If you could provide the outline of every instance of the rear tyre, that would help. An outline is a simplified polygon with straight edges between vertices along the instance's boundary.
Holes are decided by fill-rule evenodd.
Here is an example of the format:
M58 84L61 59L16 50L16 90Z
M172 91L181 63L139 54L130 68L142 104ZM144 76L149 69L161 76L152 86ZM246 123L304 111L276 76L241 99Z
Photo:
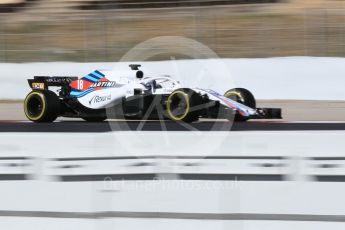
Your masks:
M198 120L200 115L200 109L195 108L201 104L201 99L199 95L194 91L190 89L184 88L181 89L178 89L174 91L169 95L166 106L167 106L167 114L168 118L174 121L176 121L193 122Z
M37 122L52 122L58 117L60 110L60 101L58 97L54 92L47 90L43 90L41 91L33 91L28 94L24 101L24 112L26 116L30 121Z

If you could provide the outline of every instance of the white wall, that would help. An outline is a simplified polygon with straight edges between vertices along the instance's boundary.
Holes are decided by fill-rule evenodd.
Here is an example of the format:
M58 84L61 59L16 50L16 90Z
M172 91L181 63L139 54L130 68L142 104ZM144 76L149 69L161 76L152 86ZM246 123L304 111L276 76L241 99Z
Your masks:
M233 87L244 87L249 89L253 92L257 99L296 99L327 100L345 100L345 93L344 89L345 81L345 58L290 57L285 58L249 59L193 60L168 61L152 62L133 62L143 64L143 70L147 70L150 73L169 74L178 79L187 86L195 86L203 88L212 88L222 93ZM23 99L30 90L28 85L26 79L35 75L76 76L83 76L96 69L119 69L128 68L128 63L25 63L23 64L0 64L1 75L0 76L1 82L0 99Z
M3 157L25 156L31 158L22 164L17 161L0 161L0 175L10 172L1 169L15 162L18 170L11 173L32 173L32 180L18 181L0 181L0 211L31 211L54 212L72 212L92 213L112 211L119 212L226 213L286 214L305 215L344 215L345 203L343 196L345 192L345 183L312 181L311 175L345 175L345 160L328 160L312 161L310 157L343 157L345 131L333 132L203 132L199 133L187 132L119 132L99 134L32 133L29 135L25 133L0 134L0 147ZM149 229L156 225L164 227L168 221L172 224L168 229L177 229L180 224L200 229L275 229L280 222L279 229L312 229L339 228L344 225L336 222L270 221L238 221L175 219L177 220L147 219L143 218L71 219L48 218L2 217L0 227L10 226L17 230L26 224L34 226L52 225L53 230L59 226L65 229L72 229L76 226L91 225L98 229L110 229L114 226ZM102 181L94 182L61 182L54 179L55 175L111 173L117 173L123 168L114 161L53 161L57 158L121 156L146 156L157 155L156 166L128 166L143 160L120 160L120 164L126 165L128 173L163 172L181 173L189 170L197 173L234 172L262 174L269 173L282 173L288 177L283 181L166 181L120 181L106 184ZM265 160L238 160L235 166L234 161L199 159L163 159L168 155L195 156L280 156L285 158L277 161ZM257 165L264 162L281 163L277 166L259 169ZM192 166L173 166L188 161L199 164ZM336 167L319 167L320 164L335 164ZM73 168L63 167L71 164L83 166Z

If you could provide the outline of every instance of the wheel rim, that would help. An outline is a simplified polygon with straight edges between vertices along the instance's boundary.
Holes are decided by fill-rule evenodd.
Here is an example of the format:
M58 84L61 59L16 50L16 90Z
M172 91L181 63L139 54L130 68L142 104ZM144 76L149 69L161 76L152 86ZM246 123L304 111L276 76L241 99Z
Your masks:
M189 99L187 94L183 92L178 91L176 92L171 94L168 99L168 105L167 105L169 116L174 120L182 120L186 117L188 113L190 108L189 103Z
M224 96L234 101L244 104L245 102L243 97L240 93L236 92L227 92Z
M25 113L27 117L31 120L38 120L43 116L45 109L44 97L39 93L35 92L33 92L26 98L25 103Z

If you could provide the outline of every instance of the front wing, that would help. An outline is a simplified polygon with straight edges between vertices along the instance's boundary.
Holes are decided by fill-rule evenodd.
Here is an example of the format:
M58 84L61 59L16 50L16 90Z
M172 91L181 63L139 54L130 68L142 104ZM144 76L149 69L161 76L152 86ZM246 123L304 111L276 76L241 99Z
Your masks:
M251 108L247 106L230 99L214 91L209 89L204 89L196 88L192 90L194 90L202 95L207 95L208 99L212 101L217 101L222 105L226 107L236 111L238 114L247 119L282 119L282 112L281 108Z

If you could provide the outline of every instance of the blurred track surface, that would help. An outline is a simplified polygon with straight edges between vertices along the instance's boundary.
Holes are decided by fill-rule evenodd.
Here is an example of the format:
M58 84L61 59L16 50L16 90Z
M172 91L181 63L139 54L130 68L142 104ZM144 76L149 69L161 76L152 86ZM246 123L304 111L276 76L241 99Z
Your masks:
M296 131L337 130L345 130L345 122L297 122L293 123L273 121L268 122L262 121L239 122L217 121L219 122L205 121L190 124L186 123L178 123L170 121L158 122L160 121L118 121L100 122L68 121L63 121L51 123L37 123L9 121L0 121L0 132L70 132L74 133L79 132L89 132L94 133L116 131Z

